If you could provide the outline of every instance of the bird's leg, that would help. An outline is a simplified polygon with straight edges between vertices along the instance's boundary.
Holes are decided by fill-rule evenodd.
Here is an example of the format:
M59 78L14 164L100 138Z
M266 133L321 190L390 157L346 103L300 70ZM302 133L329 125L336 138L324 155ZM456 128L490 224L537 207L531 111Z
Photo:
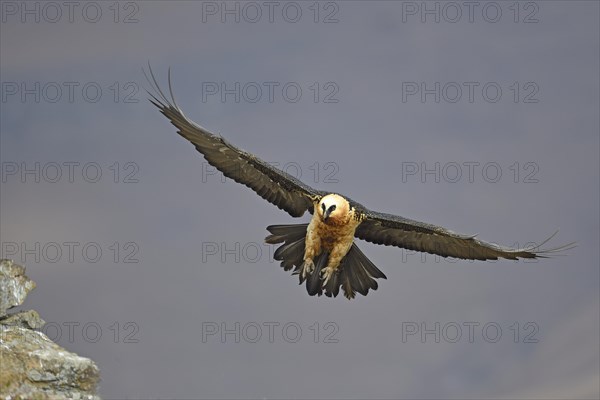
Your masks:
M321 286L325 287L332 276L336 273L337 273L337 267L338 266L334 267L328 265L327 267L321 270L321 278L323 281Z
M327 266L321 270L321 278L323 281L321 286L325 287L330 279L334 274L338 272L339 265L342 257L340 258L335 258L331 256L330 257Z
M321 241L319 237L315 234L314 230L310 229L310 224L306 237L305 248L304 261L302 269L302 278L305 278L313 273L315 266L313 261L314 257L320 254L321 248Z
M334 245L330 254L327 266L321 271L322 286L325 287L333 275L338 272L340 264L343 258L347 254L352 244L352 240L348 243L340 242Z
M303 264L302 271L302 278L304 279L311 275L314 271L315 267L314 263L312 259L305 259Z

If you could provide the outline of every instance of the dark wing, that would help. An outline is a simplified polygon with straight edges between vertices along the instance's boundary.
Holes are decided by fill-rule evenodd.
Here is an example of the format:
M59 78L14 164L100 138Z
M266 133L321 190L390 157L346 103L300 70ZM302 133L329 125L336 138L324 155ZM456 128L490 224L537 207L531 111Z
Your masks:
M312 214L313 202L320 200L324 193L314 189L281 170L272 166L251 154L241 150L187 118L176 104L171 88L170 71L169 69L169 84L170 100L164 94L157 83L150 67L150 77L146 76L155 93L149 93L151 100L178 130L179 134L192 143L198 151L204 155L205 159L227 177L250 188L263 198L294 217L301 217L308 209Z
M377 244L394 246L402 248L434 254L444 257L450 257L475 260L496 260L500 258L511 259L544 257L575 247L575 243L570 243L559 247L547 249L541 249L542 245L549 241L556 233L540 244L522 249L513 249L482 241L478 239L473 235L461 235L441 227L416 221L393 215L374 212L366 209L357 209L364 219L355 231L355 237Z

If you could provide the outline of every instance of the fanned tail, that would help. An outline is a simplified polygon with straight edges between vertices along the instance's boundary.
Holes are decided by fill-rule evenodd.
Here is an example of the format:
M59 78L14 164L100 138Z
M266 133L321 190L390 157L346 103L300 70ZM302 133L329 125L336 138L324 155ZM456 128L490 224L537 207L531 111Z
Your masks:
M275 260L281 261L281 267L288 271L293 269L292 274L298 275L300 284L306 281L307 292L312 296L324 294L329 297L336 297L341 286L346 298L351 299L355 297L356 292L366 296L369 290L377 290L378 286L376 279L382 278L387 279L384 273L377 268L362 252L354 242L350 250L342 260L337 273L333 275L325 287L321 285L320 272L327 264L329 253L323 252L314 260L315 268L312 274L305 279L301 273L305 248L306 231L308 224L294 224L292 225L272 225L266 228L271 234L265 239L266 243L273 244L283 243L274 253Z

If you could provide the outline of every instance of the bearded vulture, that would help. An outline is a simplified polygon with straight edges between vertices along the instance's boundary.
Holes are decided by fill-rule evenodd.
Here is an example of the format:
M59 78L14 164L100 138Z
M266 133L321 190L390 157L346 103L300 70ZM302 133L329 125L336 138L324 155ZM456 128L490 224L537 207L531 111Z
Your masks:
M150 100L170 121L178 130L178 134L193 144L209 163L229 178L250 188L264 199L295 217L300 217L307 211L313 215L309 224L271 225L266 228L271 234L264 240L270 244L284 243L274 252L274 259L280 261L283 269L299 276L300 285L305 281L309 295L337 296L341 287L346 298L353 299L356 292L366 296L370 289L375 290L379 287L375 279L387 277L363 253L354 242L355 237L372 243L434 254L445 257L473 260L489 260L545 257L574 247L574 242L554 248L540 249L552 236L539 245L520 249L507 248L479 240L473 235L458 234L442 227L416 221L399 216L372 211L346 196L313 189L289 174L240 149L187 118L175 102L171 86L170 69L168 77L170 99L160 88L150 67L150 76L144 72L151 87Z

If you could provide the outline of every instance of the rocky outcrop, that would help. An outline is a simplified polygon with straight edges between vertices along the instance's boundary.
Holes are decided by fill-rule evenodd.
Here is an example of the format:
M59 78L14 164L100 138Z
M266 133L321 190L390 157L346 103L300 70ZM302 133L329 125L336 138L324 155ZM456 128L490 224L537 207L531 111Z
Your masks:
M35 283L26 276L24 267L16 264L9 260L0 260L0 319L6 316L7 310L23 303L28 293L35 287Z
M0 260L0 399L79 399L100 400L95 394L99 379L99 369L93 361L70 352L53 342L43 333L39 331L45 324L36 311L31 310L8 314L7 310L23 303L28 293L36 286L25 274L25 268L8 260Z

